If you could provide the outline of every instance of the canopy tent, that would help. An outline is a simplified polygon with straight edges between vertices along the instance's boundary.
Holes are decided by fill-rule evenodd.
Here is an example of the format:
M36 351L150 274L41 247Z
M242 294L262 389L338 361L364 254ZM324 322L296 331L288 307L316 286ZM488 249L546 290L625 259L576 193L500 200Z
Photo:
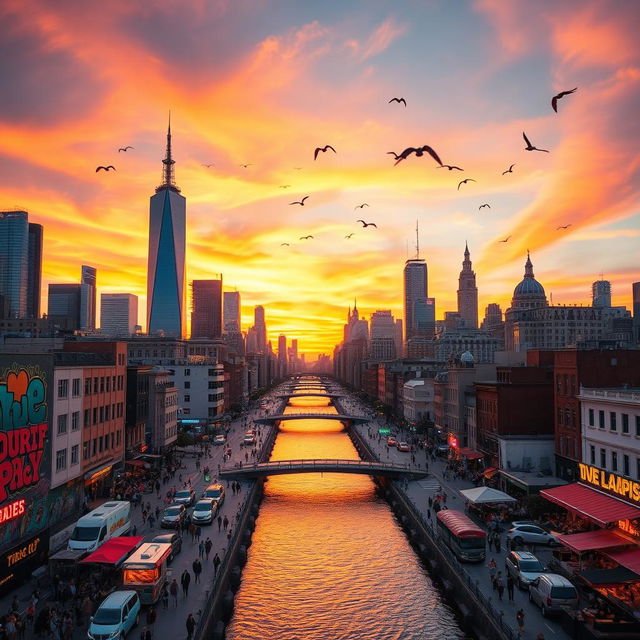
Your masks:
M603 527L610 523L616 522L620 520L630 520L640 517L640 508L598 491L580 483L574 483L554 488L541 490L540 495L550 501L562 506L566 509Z
M603 529L594 531L559 536L559 542L563 545L578 553L586 551L625 546L631 544L628 540L617 535L613 531Z
M464 447L459 450L460 455L469 460L475 460L483 458L484 454L472 449L468 447Z
M89 563L106 564L118 566L138 547L142 544L144 537L140 536L122 536L110 539L95 551L80 561L82 563Z
M590 569L584 570L578 575L586 581L594 585L615 585L626 582L637 582L640 578L637 574L621 566L613 569Z
M500 470L496 467L491 467L484 469L483 474L485 478L489 479L496 475L499 471Z
M616 561L620 565L632 571L636 574L640 574L640 550L637 546L631 549L624 549L607 552L607 556ZM640 575L636 578L640 581Z
M464 498L475 504L488 503L493 503L516 502L516 499L501 491L488 487L478 487L460 491Z

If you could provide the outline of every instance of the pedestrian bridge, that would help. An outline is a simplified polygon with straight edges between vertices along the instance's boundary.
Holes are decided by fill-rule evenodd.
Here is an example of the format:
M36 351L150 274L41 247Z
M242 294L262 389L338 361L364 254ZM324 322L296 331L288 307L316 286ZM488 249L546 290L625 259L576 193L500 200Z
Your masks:
M276 396L280 399L286 399L300 397L318 397L330 399L342 398L345 395L332 393L306 392L307 391L299 392L294 393L287 393Z
M246 464L240 462L234 467L226 467L221 469L219 473L220 477L240 479L248 479L276 475L307 473L347 473L368 475L378 477L417 479L423 478L429 475L427 471L406 465L391 463L356 460L330 459L308 459L304 460L288 460Z
M281 421L308 419L324 419L342 421L350 421L356 423L365 423L371 420L369 417L363 416L357 416L341 414L321 413L297 413L273 415L255 419L254 422L262 424L269 424Z

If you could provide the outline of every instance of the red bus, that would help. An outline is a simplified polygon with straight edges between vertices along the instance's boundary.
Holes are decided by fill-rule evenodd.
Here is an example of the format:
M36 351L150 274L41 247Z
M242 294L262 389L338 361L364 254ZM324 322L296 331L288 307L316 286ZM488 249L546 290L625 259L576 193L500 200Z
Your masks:
M462 512L447 509L437 512L437 518L439 535L460 561L480 561L484 559L486 554L486 533Z

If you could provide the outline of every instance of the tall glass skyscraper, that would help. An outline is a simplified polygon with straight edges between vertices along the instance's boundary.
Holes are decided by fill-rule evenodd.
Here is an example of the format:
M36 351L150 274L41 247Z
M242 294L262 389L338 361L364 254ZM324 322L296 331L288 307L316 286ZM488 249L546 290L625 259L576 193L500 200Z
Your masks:
M42 257L43 245L43 229L42 225L35 223L29 223L28 228L29 239L28 240L28 277L26 317L36 319L40 318L41 294Z
M432 307L427 305L428 290L427 267L425 260L418 258L407 260L404 269L404 307L405 329L405 341L420 335L426 335L428 331L429 313Z
M28 227L28 214L24 211L6 211L0 213L0 317L15 318L25 318L27 309L29 232Z
M175 184L174 171L174 161L171 154L171 131L169 122L166 155L163 161L163 173L161 185L156 188L156 192L150 199L149 245L147 285L147 330L149 334L161 333L167 336L185 337L185 264L186 242L186 199Z

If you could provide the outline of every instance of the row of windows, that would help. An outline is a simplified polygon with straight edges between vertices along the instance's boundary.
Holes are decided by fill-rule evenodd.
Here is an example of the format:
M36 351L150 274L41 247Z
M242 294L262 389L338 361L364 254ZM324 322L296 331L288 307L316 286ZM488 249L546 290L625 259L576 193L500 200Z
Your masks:
M60 450L56 452L56 472L59 472L67 468L67 448ZM71 457L70 466L73 466L79 464L79 445L74 445L71 449Z
M620 420L618 420L618 413L614 411L610 411L608 417L608 426L610 431L614 432L618 432L618 425L620 423L621 433L625 434L629 434L630 430L630 417L628 413L620 413ZM606 416L604 410L598 410L598 428L602 429L606 429ZM595 410L589 407L588 412L588 425L595 428ZM635 415L635 435L640 437L640 415Z
M222 394L208 394L208 402L217 402L223 398ZM189 394L185 394L184 397L184 403L188 403L192 400L191 399Z
M57 420L57 435L62 435L68 433L69 414L59 414ZM71 413L71 432L78 431L80 427L80 412L76 411Z
M609 470L614 473L620 473L624 476L631 477L631 466L630 456L626 454L622 454L613 450L608 451L604 448L599 448L599 468ZM590 444L590 464L596 466L596 447ZM640 481L640 457L636 457L635 462L635 478Z
M572 396L576 394L576 375L561 374L557 374L556 377L556 389L557 393L564 395L572 395Z
M57 397L60 399L69 398L69 379L60 379L58 382ZM80 397L81 393L81 378L73 378L72 381L72 397Z
M89 396L93 394L115 391L120 391L124 389L124 375L114 376L89 377L85 378L84 387L84 392L85 396Z
M85 460L98 454L120 446L121 442L121 431L116 432L97 437L92 440L88 440L83 443L83 459Z
M563 425L570 428L576 428L576 412L575 408L565 407L557 407L557 421L558 425L562 426Z
M116 403L112 404L109 404L84 410L84 420L83 427L87 428L100 423L107 422L113 419L121 418L124 414L124 403Z

